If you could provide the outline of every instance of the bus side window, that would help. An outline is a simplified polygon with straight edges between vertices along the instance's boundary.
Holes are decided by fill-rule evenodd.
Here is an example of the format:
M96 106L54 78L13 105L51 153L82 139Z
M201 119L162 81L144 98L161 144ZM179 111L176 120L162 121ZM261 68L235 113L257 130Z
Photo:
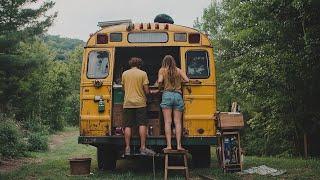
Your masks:
M109 72L109 55L107 51L91 51L89 54L88 62L87 77L91 79L91 78L95 78L98 79L107 77Z
M197 50L199 51L190 51L186 52L186 64L187 70L186 68L187 74L187 76L192 79L205 79L209 77L210 76L209 65L209 60L207 51L201 51Z

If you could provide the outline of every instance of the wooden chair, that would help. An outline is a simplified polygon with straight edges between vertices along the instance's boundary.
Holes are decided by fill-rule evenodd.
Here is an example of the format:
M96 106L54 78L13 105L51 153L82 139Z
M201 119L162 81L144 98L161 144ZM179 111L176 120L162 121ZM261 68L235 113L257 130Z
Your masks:
M167 180L168 174L168 170L185 170L185 178L188 180L189 178L189 173L187 161L187 155L188 151L186 150L164 150L165 158L165 166L164 179ZM184 162L184 166L169 166L168 163L170 154L171 155L182 155L183 157Z

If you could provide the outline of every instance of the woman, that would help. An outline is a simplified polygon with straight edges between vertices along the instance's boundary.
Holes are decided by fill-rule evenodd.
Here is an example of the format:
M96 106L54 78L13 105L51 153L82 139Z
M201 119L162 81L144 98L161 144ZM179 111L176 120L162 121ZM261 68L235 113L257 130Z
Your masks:
M182 82L189 82L189 80L185 73L181 69L177 68L174 58L170 55L166 55L162 62L162 66L159 71L158 76L158 83L163 86L164 90L162 97L162 101L160 105L162 109L165 123L165 134L167 143L167 147L163 150L172 149L171 140L171 134L172 114L173 110L173 118L175 125L176 136L177 146L177 150L184 150L181 144L182 122L182 115L184 108L184 103L183 103L181 87Z

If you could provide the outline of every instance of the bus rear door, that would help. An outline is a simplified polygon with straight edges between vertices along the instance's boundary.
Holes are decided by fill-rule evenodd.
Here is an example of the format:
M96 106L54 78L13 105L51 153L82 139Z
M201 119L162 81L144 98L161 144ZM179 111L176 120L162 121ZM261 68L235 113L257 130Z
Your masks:
M189 136L214 136L216 132L214 122L213 116L216 111L216 104L215 97L216 99L215 72L214 66L213 53L212 48L194 47L181 47L181 66L191 80L191 82L183 86L183 93L185 105L184 122L184 127L187 131Z
M81 136L103 136L110 135L111 131L111 113L112 87L113 63L114 49L110 48L86 48L84 53L85 53L82 71L81 84L81 90L80 95L81 105L80 118L81 116L80 131Z

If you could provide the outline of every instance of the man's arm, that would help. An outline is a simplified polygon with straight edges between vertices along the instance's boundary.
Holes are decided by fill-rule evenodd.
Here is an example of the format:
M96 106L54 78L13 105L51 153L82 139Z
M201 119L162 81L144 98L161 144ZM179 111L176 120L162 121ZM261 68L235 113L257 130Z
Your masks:
M149 86L150 85L143 85L143 88L146 95L148 95L150 93Z
M121 79L122 91L125 91L124 82L124 75L122 73Z
M147 74L145 72L143 83L143 89L146 95L150 93L149 86L149 82Z

